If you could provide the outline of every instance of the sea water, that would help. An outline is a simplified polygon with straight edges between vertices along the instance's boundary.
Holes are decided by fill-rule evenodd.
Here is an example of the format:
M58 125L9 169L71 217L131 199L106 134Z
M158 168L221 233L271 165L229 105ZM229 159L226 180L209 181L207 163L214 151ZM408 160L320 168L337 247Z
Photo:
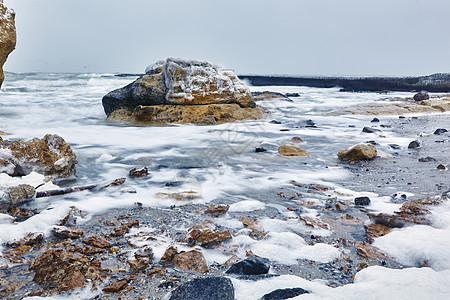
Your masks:
M228 203L231 211L253 211L267 206L280 207L282 199L264 197L264 192L286 185L293 180L299 183L318 184L340 188L337 183L349 174L337 160L337 151L371 139L371 134L361 134L362 127L370 125L371 116L331 116L330 111L354 105L376 102L390 102L387 98L412 96L408 93L393 93L389 94L340 92L338 87L328 89L283 86L251 87L251 91L265 91L299 93L298 97L262 101L257 103L270 112L261 120L204 126L189 125L147 126L105 120L101 99L108 92L132 82L137 77L118 77L113 74L70 74L32 73L20 74L8 73L0 93L0 130L6 132L9 140L42 137L48 133L60 135L70 144L78 159L76 178L72 181L56 182L59 186L98 184L106 184L117 178L126 177L130 169L144 167L149 168L150 176L136 180L128 179L125 185L117 189L75 193L69 195L37 199L29 206L42 212L21 223L10 223L4 220L0 226L0 243L19 238L29 232L43 232L48 235L52 226L67 213L70 206L74 206L88 213L88 218L111 208L128 207L139 201L144 206L165 208L188 203ZM450 264L446 262L443 267L399 270L371 267L358 273L353 284L332 290L321 282L311 282L295 276L285 276L264 280L262 284L233 279L238 299L253 299L247 295L260 296L276 288L303 286L316 294L304 297L337 299L367 297L375 299L382 295L417 295L430 292L430 288L417 285L410 287L415 276L423 276L438 289L435 299L450 291L445 281L450 282ZM306 232L304 225L294 222L263 219L262 223L269 234L263 243L254 243L252 239L240 236L234 241L281 263L289 264L303 258L326 262L335 259L339 254L336 248L329 245L309 246L294 232ZM396 231L377 241L378 245L406 264L414 265L414 255L435 255L435 261L445 256L441 247L438 253L418 247L414 236L432 234L449 234L447 209L436 214L440 217L439 228L410 227L415 229ZM305 141L297 145L310 152L311 158L285 157L277 153L278 146L291 142L293 137L300 137ZM385 129L377 149L390 153L389 143L395 143L405 147L410 140ZM379 211L392 211L399 206L388 204L383 195L372 195ZM179 200L160 196L190 191L196 196L189 200ZM223 263L228 257L205 251L208 262L216 261ZM232 228L239 227L240 221L225 218L220 222ZM35 185L40 179L38 174L33 174L28 180ZM10 184L11 178L0 177L0 185ZM351 196L360 195L366 191L344 191ZM254 152L257 147L266 148L266 152ZM411 243L394 244L403 239ZM317 235L327 235L326 229ZM385 283L388 277L394 282Z

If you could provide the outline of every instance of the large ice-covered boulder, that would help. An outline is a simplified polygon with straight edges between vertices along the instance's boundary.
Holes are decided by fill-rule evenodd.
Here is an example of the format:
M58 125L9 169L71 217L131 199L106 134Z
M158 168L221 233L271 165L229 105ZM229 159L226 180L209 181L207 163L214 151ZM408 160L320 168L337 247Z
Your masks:
M0 88L2 84L4 79L3 66L9 54L15 49L16 43L15 15L15 13L13 10L9 9L3 4L3 0L0 0Z
M252 100L250 90L236 75L232 70L225 70L212 63L192 60L169 58L164 61L160 61L146 68L146 74L127 86L113 91L104 96L102 101L105 112L109 119L116 119L152 123L219 123L247 119L253 119L261 117L261 111ZM210 111L210 119L214 122L205 122L202 114L206 110ZM162 116L162 110L166 114L170 111L171 117ZM184 118L183 115L189 114L189 119ZM194 117L198 112L199 121ZM210 108L200 107L204 105Z

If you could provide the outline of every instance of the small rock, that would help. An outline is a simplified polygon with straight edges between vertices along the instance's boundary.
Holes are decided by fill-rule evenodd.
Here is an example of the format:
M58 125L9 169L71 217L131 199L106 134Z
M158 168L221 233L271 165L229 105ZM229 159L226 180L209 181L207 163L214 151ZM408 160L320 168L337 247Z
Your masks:
M130 260L127 261L130 266L130 268L136 271L140 271L145 269L148 267L149 263L149 258L138 258L140 259Z
M364 206L366 206L370 204L370 202L371 202L369 197L364 196L362 197L356 197L354 200L355 205Z
M255 149L255 152L259 153L262 152L266 152L267 150L265 148L259 147Z
M195 245L197 242L203 246L215 243L218 243L225 240L231 239L232 237L229 230L219 231L213 223L209 221L204 221L191 227L188 231L186 238L187 242L191 245Z
M434 133L436 135L440 135L448 132L448 130L443 128L439 128L435 130Z
M151 247L147 246L144 247L139 249L134 253L134 256L137 258L146 257L151 259L152 257L153 259L153 249Z
M362 130L362 132L367 133L372 133L379 132L380 130L375 128L369 127L364 127Z
M294 92L292 93L286 93L285 96L288 97L298 97L301 95L298 93Z
M390 146L391 148L397 150L402 148L397 144L389 144L389 148Z
M413 96L413 99L416 101L428 100L429 99L429 95L427 91L421 91L417 93Z
M364 242L357 242L356 247L356 251L359 255L368 259L376 259L374 258L385 260L389 258L376 247L369 244L363 241Z
M94 235L83 241L83 243L90 245L94 247L101 248L105 248L110 247L110 243L108 241L101 237L97 235Z
M52 232L56 235L65 238L70 238L75 239L80 238L83 234L83 232L84 231L73 228L65 226L53 226Z
M427 156L428 157L419 158L418 161L421 162L432 162L436 161L433 157Z
M290 140L294 143L298 143L303 142L303 139L297 136L294 137Z
M204 273L209 272L209 270L205 259L201 251L197 250L190 250L192 251L182 252L174 256L173 261L180 269L194 270L200 273Z
M305 122L305 127L317 128L315 127L317 127L315 122L312 120L310 119Z
M248 275L256 275L267 274L270 268L270 264L268 259L254 256L251 256L246 259L236 263L231 266L226 272L227 274Z
M196 278L181 285L171 292L169 300L189 300L193 299L198 300L235 300L234 289L233 284L229 278L221 277L209 277L207 278Z
M148 176L149 172L147 167L143 167L145 168L133 168L133 169L129 171L129 176L132 178L138 178Z
M295 156L306 157L310 157L310 154L305 150L299 147L294 146L294 145L287 144L279 147L278 150L279 153L284 156Z
M364 226L366 233L366 237L369 243L371 243L373 242L375 238L383 236L390 232L392 229L392 228L385 226L381 224L370 224L368 225L364 225Z
M17 247L22 245L26 245L31 246L39 243L43 241L44 237L43 233L28 233L25 237L17 241L14 241L8 244L9 246L13 247Z
M114 293L119 292L123 290L128 287L128 283L126 279L121 279L109 283L107 286L102 289L102 291L106 292L110 292Z
M281 124L281 122L276 120L271 120L273 121L268 122L272 124L278 124L276 125Z
M26 184L21 184L21 185L9 187L5 190L0 192L0 210L9 210L34 200L35 192L34 187Z
M86 216L84 212L73 206L71 206L69 211L67 215L62 219L61 219L59 224L57 225L64 226L73 226L77 224L77 220L80 219L84 219Z
M337 155L339 159L352 163L363 160L370 160L376 157L377 155L377 151L375 146L371 144L366 143L364 144L359 144L351 148L345 150L341 150Z
M109 235L117 237L118 236L124 235L124 234L129 232L130 228L135 227L139 227L139 220L131 220L133 221L128 221L130 222L123 223L119 226L113 229L113 232Z
M161 258L161 261L165 261L169 262L173 260L174 257L177 253L177 248L174 246L172 245L168 247L165 252Z
M371 123L381 122L380 121L379 119L375 117L375 119L374 117L371 121Z
M109 249L109 253L116 253L120 250L119 247L115 246L114 246Z
M284 289L278 289L269 293L264 295L261 299L262 300L279 300L293 298L300 295L305 294L309 294L309 292L308 291L301 288L288 288Z
M213 217L218 217L227 213L229 209L229 205L217 205L211 204L204 212L204 214L207 214Z
M408 146L408 149L415 149L420 147L421 146L419 141L417 140L413 140L415 141L410 142Z
M437 167L437 169L444 170L448 169L445 167L447 166L442 165L444 164L439 164Z

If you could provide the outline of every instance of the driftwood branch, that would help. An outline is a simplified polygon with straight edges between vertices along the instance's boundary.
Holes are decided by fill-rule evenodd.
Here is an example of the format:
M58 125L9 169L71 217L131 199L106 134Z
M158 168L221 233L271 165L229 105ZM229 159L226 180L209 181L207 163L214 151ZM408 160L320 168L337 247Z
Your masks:
M36 198L46 197L60 195L76 192L87 190L91 190L97 188L102 189L107 188L113 186L118 186L124 183L126 179L124 178L119 178L108 184L103 186L95 185L91 185L76 187L71 187L63 189L57 189L53 190L41 191L36 192Z

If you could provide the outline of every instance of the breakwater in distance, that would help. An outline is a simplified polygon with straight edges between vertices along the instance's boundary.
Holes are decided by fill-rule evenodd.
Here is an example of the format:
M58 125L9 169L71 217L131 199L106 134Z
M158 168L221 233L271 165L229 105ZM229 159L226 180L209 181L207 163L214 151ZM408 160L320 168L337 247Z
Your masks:
M341 87L343 91L368 91L379 92L398 91L407 92L425 90L431 92L450 92L450 73L440 73L432 75L415 77L308 77L286 76L271 76L249 75L239 75L239 78L247 81L254 86L303 86L321 88Z
M253 86L302 86L320 88L326 88L341 87L341 91L348 91L361 92L365 91L374 92L387 92L391 91L410 92L425 90L429 92L450 93L450 73L437 73L432 75L413 77L355 77L309 76L267 75L238 75L239 78L245 80ZM117 77L139 77L145 74L139 74L124 73L120 74L116 74Z

